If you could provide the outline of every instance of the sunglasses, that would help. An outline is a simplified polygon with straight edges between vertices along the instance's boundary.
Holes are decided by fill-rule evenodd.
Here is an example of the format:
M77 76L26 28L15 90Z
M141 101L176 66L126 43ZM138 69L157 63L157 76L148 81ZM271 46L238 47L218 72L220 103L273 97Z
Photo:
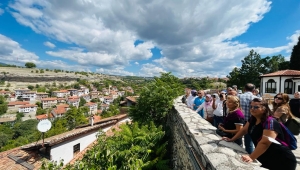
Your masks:
M279 97L274 97L274 98L279 100L283 100L283 98Z
M256 110L260 108L259 106L250 106L250 109L252 109Z

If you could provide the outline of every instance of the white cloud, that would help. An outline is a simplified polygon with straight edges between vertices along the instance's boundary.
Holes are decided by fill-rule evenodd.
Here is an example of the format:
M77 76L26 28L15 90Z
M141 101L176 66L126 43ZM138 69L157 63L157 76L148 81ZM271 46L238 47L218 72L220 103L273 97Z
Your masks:
M151 49L158 46L163 57L153 60L156 65L148 63L142 66L140 74L149 75L155 75L164 70L175 72L179 76L205 76L209 75L216 76L225 76L235 66L253 49L263 55L271 54L290 50L296 40L294 34L287 39L291 42L285 46L271 48L257 47L251 47L245 43L232 41L232 39L246 32L251 24L259 22L271 8L271 2L267 0L245 1L223 1L215 0L207 1L203 0L197 1L190 0L182 1L165 0L167 1L153 0L148 2L135 0L127 1L119 1L75 0L71 3L64 1L18 0L8 6L11 14L21 24L29 27L37 33L42 34L52 39L77 47L45 52L52 56L71 60L85 66L91 65L103 67L103 70L98 69L99 72L108 70L114 74L123 73L128 75L133 74L123 70L130 65L130 61L145 60L150 60L152 56ZM144 42L134 47L135 40L143 40ZM119 68L114 71L115 67Z
M140 76L151 77L155 76L159 76L161 74L159 73L167 72L162 68L158 67L153 64L152 64L146 63L148 64L143 64L141 70Z
M1 34L0 35L0 61L9 64L13 64L17 65L19 64L21 65L25 65L22 63L31 62L36 62L39 58L37 55L22 48L20 44L17 42Z
M0 8L0 14L1 16L4 12L4 10Z
M133 64L140 65L138 64L140 63L136 62Z
M43 43L43 44L48 47L51 48L55 48L56 46L52 43L48 41L46 42Z

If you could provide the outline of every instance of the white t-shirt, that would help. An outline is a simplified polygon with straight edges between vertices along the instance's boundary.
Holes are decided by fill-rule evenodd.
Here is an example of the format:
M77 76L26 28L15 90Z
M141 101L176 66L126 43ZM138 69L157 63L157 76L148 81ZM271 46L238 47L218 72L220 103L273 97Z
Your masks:
M197 112L201 110L202 108L204 111L204 119L206 119L208 117L213 117L213 113L214 109L213 110L212 105L206 105L206 103L205 102L201 104L196 111Z
M187 105L188 107L193 109L193 107L194 101L197 96L195 96L189 95L187 99Z
M220 99L217 99L215 102L216 109L214 110L213 114L217 116L223 116L223 101L225 100L221 101Z

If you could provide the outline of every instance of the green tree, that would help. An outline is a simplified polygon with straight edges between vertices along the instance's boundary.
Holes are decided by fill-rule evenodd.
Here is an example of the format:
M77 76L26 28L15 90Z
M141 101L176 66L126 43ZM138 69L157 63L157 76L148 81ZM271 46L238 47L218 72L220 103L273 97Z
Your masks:
M64 119L66 119L68 129L71 130L75 128L76 126L87 123L88 122L84 115L84 113L83 113L75 107L71 107L66 113L64 117Z
M8 109L7 103L5 97L4 96L0 96L0 115L5 114Z
M28 85L27 88L31 90L35 89L34 88L34 86L32 85Z
M33 131L37 131L36 127L38 123L38 121L34 119L30 119L28 120L16 123L13 128L14 130L13 139L15 139L21 136L25 137L31 135Z
M260 84L260 75L261 75L267 72L267 68L265 65L265 64L258 53L254 52L254 50L251 50L248 56L245 57L243 61L242 59L242 65L240 71L240 87L242 87L247 83L252 83L259 87Z
M232 68L234 69L228 74L230 75L227 75L227 77L229 80L228 79L227 84L228 86L237 85L239 87L243 87L244 85L240 83L241 80L240 79L241 75L240 77L240 69L236 67Z
M298 38L298 42L293 48L290 59L290 69L295 70L300 70L300 64L299 66L300 60L300 35Z
M85 105L86 104L86 100L82 97L80 97L79 106L80 107Z
M97 145L87 152L84 156L82 160L77 162L72 166L67 168L72 169L75 167L80 170L89 169L95 169L104 170L109 169L113 170L122 169L168 169L168 160L164 159L166 155L166 147L167 143L162 140L165 134L162 130L161 126L157 128L152 122L148 125L140 126L137 122L132 124L122 124L120 127L121 131L115 131L115 135L111 137L107 137L104 133L99 133Z
M159 125L163 125L166 121L166 117L173 105L173 100L178 96L183 94L183 86L177 77L170 74L172 73L162 73L160 77L155 77L153 82L149 83L148 85L144 87L138 99L137 100L137 104L131 108L130 107L129 113L130 117L135 121L142 123L147 124L152 121Z
M35 68L36 66L36 64L32 62L27 62L26 64L25 62L25 67L28 68Z
M263 59L262 59L267 70L267 73L275 72L281 70L289 69L289 61L285 61L284 56L283 56L281 54L274 56L270 57L268 56Z

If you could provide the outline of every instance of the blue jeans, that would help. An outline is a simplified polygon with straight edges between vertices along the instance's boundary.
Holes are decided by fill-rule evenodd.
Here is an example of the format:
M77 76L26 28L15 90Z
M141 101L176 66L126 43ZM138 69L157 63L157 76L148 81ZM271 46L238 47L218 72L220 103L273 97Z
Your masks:
M249 134L246 134L244 137L244 143L246 151L250 154L254 151L254 145L251 138Z
M217 126L221 123L223 123L223 116L218 116L214 115L214 124L213 125L217 128L219 127Z

